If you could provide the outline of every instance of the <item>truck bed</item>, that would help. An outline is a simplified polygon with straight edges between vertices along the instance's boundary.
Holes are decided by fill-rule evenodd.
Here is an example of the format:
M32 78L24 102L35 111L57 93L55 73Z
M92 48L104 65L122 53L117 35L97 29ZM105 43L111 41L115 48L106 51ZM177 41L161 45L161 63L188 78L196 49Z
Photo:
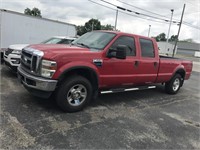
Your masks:
M157 81L161 82L163 78L164 80L170 80L172 75L173 75L174 72L176 72L176 70L181 68L185 70L186 76L185 74L185 79L188 79L192 70L192 63L191 61L180 58L165 56L160 56L160 64L158 74L158 79Z

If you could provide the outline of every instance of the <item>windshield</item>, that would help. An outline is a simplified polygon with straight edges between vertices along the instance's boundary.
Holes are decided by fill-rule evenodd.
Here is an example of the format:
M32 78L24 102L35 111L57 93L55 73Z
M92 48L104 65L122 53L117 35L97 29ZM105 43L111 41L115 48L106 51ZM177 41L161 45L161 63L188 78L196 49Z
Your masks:
M51 38L41 43L44 44L69 44L74 40L72 39L66 39L58 38L52 37L54 38Z
M104 32L89 32L85 34L74 41L73 40L72 44L81 46L86 47L92 49L96 49L100 50L105 48L108 43L114 38L116 34L112 33Z

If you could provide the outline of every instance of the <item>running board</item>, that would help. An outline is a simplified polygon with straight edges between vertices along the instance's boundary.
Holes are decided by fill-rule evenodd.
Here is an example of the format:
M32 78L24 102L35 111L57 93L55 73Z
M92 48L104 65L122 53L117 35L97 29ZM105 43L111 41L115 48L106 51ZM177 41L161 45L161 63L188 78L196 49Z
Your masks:
M141 90L148 89L153 89L157 87L155 86L140 86L142 87L134 88L126 88L128 89L123 88L115 89L111 89L107 91L102 91L100 92L101 94L114 93L122 92L129 91Z

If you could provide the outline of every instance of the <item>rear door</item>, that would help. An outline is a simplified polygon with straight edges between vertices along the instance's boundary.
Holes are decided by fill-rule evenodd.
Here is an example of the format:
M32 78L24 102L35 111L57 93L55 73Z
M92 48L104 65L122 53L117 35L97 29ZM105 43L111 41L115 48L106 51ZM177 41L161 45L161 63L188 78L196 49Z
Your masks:
M154 83L156 81L159 65L159 59L156 42L153 42L151 39L147 38L142 38L140 37L136 40L138 40L140 52L140 58L138 66L138 71L137 82L141 84L145 84Z

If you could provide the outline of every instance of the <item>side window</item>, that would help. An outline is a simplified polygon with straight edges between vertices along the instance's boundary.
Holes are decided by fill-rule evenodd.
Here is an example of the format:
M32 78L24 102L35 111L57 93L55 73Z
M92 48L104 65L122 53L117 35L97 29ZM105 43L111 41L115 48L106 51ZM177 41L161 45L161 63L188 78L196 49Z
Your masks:
M120 37L114 42L110 48L112 49L116 49L118 45L125 45L127 46L126 51L126 55L129 56L135 56L136 54L135 42L133 37L126 36L122 36Z
M141 50L142 57L155 57L154 50L153 42L150 40L140 38L140 42Z

